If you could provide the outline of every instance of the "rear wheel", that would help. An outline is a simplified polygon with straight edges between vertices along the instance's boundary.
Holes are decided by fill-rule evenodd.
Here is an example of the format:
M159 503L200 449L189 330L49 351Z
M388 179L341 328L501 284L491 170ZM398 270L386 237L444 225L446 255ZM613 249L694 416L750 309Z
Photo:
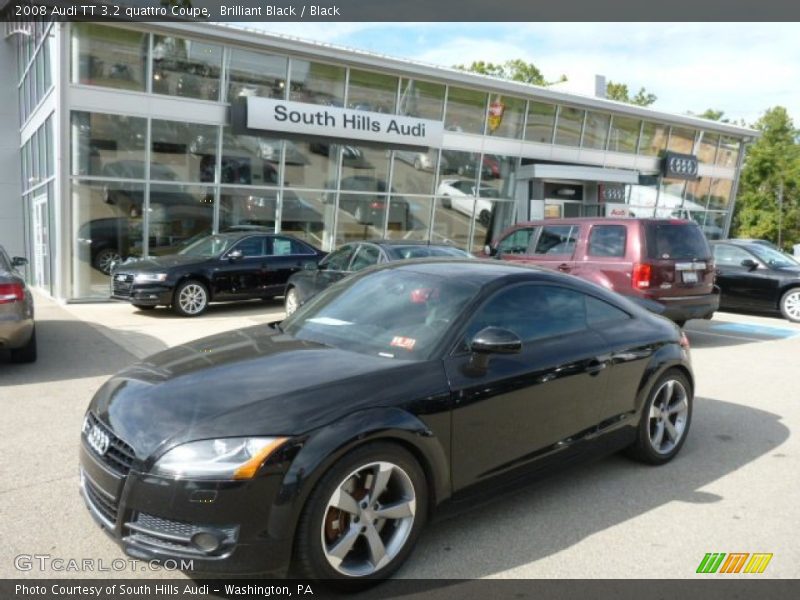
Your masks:
M784 293L780 301L780 310L783 317L792 322L800 322L800 288L793 288Z
M301 576L332 581L338 587L352 590L367 587L390 575L404 562L412 550L425 522L428 508L426 481L423 471L412 455L401 447L386 443L374 443L357 448L334 465L321 479L308 501L298 526L296 549L296 565Z
M36 333L34 328L30 338L26 345L20 348L11 350L10 355L11 361L18 363L31 363L37 361L37 350Z
M205 311L208 305L208 290L204 284L196 280L188 280L180 283L174 293L173 304L173 309L176 314L186 317L192 317L200 315Z
M491 218L491 214L489 211L484 209L485 210L481 210L478 219L479 222L482 226L487 227L489 226Z
M690 382L684 373L676 369L670 369L660 377L652 388L643 408L642 415L637 434L637 441L627 450L630 456L640 461L656 465L664 464L672 459L678 453L684 442L688 433L691 420L693 400L693 392Z
M295 288L290 288L286 293L284 301L286 316L291 316L299 307L299 297L297 292Z

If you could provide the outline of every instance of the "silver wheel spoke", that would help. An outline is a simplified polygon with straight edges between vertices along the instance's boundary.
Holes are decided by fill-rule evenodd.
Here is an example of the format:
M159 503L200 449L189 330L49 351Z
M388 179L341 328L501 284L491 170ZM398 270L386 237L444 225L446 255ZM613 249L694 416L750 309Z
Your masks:
M351 514L355 515L359 514L359 506L353 497L347 492L340 488L338 488L331 499L330 505Z
M654 402L651 406L650 411L650 418L653 419L658 419L660 415L660 410L656 405Z
M386 489L393 470L393 466L386 463L379 463L370 491L370 501L374 503Z
M333 546L326 549L328 556L337 560L339 564L344 560L347 555L352 549L360 534L360 527L351 527L344 536L339 539Z
M669 380L666 384L664 390L664 400L665 404L668 404L673 395L675 382L673 380Z
M664 433L664 424L659 422L656 426L656 430L654 434L651 438L653 446L658 450L662 444Z
M384 544L377 530L373 524L368 524L366 527L365 536L368 544L371 561L376 570L382 567L387 558L386 549Z
M377 510L374 511L374 515L379 518L397 519L409 517L413 516L415 512L415 500L405 500L394 504L386 506L382 506Z
M688 410L688 402L685 397L681 397L677 402L669 407L668 412L671 416L677 413L682 413Z
M679 436L679 434L677 430L673 424L668 418L664 422L664 427L668 436L672 442L676 442Z

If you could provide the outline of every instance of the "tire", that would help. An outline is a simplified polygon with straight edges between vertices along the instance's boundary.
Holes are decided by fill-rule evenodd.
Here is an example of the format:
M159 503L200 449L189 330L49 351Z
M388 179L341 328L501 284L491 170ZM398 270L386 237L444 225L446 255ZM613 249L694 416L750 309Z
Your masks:
M425 474L413 456L400 446L390 443L377 442L362 446L345 455L324 474L307 501L297 527L294 566L301 577L323 580L340 589L354 591L374 585L397 570L410 554L424 526L428 510L428 498ZM371 484L384 479L383 492L377 495L378 512L372 512ZM396 517L379 518L381 501L400 509ZM341 562L333 555L338 543L346 547ZM388 480L375 475L389 471ZM383 551L383 558L375 564L375 558ZM335 506L349 506L350 510L341 510Z
M482 210L479 215L478 220L481 225L485 227L489 226L491 218L491 213L486 210Z
M285 312L287 317L292 315L299 308L300 304L299 297L296 288L293 287L288 289L285 295L284 302L284 306Z
M452 202L450 198L446 197L441 200L442 207L448 209L452 208Z
M31 363L37 361L37 349L36 332L34 327L30 338L26 345L20 348L10 350L10 358L12 362L19 363Z
M421 161L417 156L414 160L413 167L414 165L415 170L419 171L422 170L422 165Z
M132 304L132 306L138 310L143 311L153 310L157 307L154 305L148 305Z
M121 260L121 255L117 251L110 248L106 248L97 252L94 257L92 263L94 268L106 275L110 275L112 264Z
M200 281L190 279L182 282L178 285L174 293L172 306L174 312L180 316L187 317L193 317L198 316L207 310L209 299L208 288Z
M779 306L782 316L791 322L800 323L800 288L792 288L785 292L781 298Z
M642 416L637 429L637 439L627 450L628 455L638 461L654 465L665 464L674 458L680 450L688 434L691 422L693 402L693 392L691 384L685 374L677 369L670 369L661 376L652 387L642 410ZM669 410L662 410L665 400L668 401ZM672 427L664 425L666 419Z

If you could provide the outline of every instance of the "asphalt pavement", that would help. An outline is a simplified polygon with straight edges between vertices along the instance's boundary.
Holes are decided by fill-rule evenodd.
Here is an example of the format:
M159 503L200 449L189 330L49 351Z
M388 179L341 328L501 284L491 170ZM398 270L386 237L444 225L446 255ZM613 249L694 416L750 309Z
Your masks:
M766 552L775 555L762 577L794 578L800 575L800 546L797 542L797 500L800 496L800 440L791 434L800 429L800 386L797 382L800 353L800 327L776 318L718 313L713 321L692 321L687 325L697 382L697 394L690 434L680 456L664 467L645 467L617 455L578 467L472 507L449 512L428 526L416 550L398 576L418 578L692 578L704 554L711 552ZM93 393L113 372L155 351L202 336L243 326L263 324L282 317L281 301L214 306L200 319L181 319L165 309L140 312L125 304L59 305L39 295L37 305L40 360L32 365L14 365L0 357L0 452L3 458L0 473L0 577L109 577L109 571L78 572L38 568L37 561L19 561L18 556L48 555L51 559L94 559L96 569L126 556L93 523L78 494L77 455L82 416ZM180 573L125 568L114 577L185 577ZM32 564L31 570L21 571L16 567Z

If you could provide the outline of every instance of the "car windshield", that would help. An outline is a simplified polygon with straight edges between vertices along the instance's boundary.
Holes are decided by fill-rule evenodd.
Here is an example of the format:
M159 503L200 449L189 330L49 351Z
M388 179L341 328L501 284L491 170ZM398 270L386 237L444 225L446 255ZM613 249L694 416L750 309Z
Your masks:
M790 256L763 244L752 244L749 248L760 260L773 267L793 267L798 266L799 263Z
M392 259L399 260L430 257L445 257L474 258L471 254L458 248L446 246L411 245L407 246L392 246L385 248Z
M425 360L430 358L434 350L463 308L478 292L479 286L454 279L406 270L388 269L352 280L345 280L329 288L305 305L282 323L283 332L297 339L315 342L359 353L399 360Z
M220 255L232 246L236 239L226 236L214 235L210 235L199 240L189 245L178 252L178 254L187 256L210 257Z

